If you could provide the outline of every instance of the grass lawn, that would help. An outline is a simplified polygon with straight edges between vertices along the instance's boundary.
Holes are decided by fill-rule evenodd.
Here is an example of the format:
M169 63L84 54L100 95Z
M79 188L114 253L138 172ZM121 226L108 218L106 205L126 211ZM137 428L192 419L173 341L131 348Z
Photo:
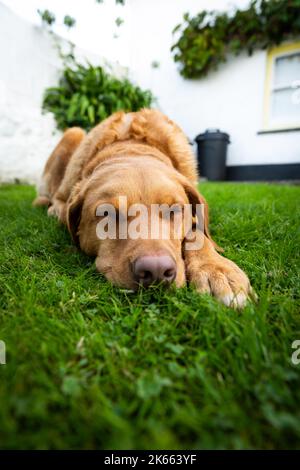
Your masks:
M158 288L132 295L111 286L95 270L93 261L75 249L66 230L54 220L47 218L43 210L31 207L35 189L27 186L0 186L0 234L1 240L0 265L0 339L6 342L6 365L0 365L0 447L12 449L111 448L235 448L300 448L300 365L291 364L292 342L300 337L299 272L299 214L300 188L276 185L252 184L218 184L207 183L200 186L211 207L211 230L215 239L225 250L225 255L237 262L248 274L259 296L259 304L249 306L241 313L222 306L208 296L201 296L189 288L167 291Z

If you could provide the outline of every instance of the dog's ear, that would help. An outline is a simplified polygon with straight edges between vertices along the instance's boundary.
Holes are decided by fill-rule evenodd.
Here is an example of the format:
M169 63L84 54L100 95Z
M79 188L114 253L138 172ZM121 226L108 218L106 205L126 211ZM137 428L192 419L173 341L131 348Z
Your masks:
M84 194L80 191L80 187L75 187L70 197L70 201L67 203L67 207L66 220L68 229L70 233L75 244L80 248L80 243L78 230L81 218L81 214L84 198Z
M202 204L204 209L203 216L203 226L204 234L211 242L217 251L221 252L224 250L216 244L212 238L210 234L209 227L209 209L207 201L205 199L189 181L185 181L184 186L185 191L188 197L189 201L192 206L192 214L194 218L196 215L196 210L197 204Z

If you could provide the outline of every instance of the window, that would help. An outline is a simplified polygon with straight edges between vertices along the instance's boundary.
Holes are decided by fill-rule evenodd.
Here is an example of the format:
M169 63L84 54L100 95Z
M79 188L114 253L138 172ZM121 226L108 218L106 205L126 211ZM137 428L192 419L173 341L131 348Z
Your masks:
M296 43L288 44L275 48L269 51L267 59L267 67L265 91L264 122L264 130L280 130L296 128L300 127L300 42Z

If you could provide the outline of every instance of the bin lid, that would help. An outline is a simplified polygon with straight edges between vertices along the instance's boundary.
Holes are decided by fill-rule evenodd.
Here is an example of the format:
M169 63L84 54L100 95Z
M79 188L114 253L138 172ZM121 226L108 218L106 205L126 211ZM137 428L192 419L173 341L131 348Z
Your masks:
M198 135L195 139L196 142L207 140L223 140L228 142L226 143L230 143L230 137L228 133L220 131L219 129L214 128L210 128L205 131L205 132Z

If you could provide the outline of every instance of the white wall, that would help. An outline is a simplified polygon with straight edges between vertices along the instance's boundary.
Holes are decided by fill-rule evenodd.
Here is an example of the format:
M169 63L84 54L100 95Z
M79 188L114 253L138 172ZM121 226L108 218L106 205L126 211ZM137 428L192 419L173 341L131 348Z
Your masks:
M130 0L131 12L131 46L132 51L130 67L133 75L142 86L151 88L157 97L161 109L182 127L191 140L199 133L210 127L216 127L230 134L232 143L229 147L228 165L243 165L289 163L300 162L300 132L291 132L257 135L262 126L263 100L266 59L266 53L262 51L257 52L250 58L246 55L229 59L227 63L220 66L217 72L210 72L206 78L199 80L187 80L182 78L178 71L178 65L174 63L170 51L173 40L171 32L175 25L182 22L183 12L197 13L203 9L232 9L234 5L245 6L249 4L249 0L175 0ZM153 60L160 61L160 68L154 69L150 66Z
M58 60L47 35L39 28L32 26L15 15L6 7L0 4L0 181L12 181L17 180L35 182L42 169L45 159L57 141L59 135L55 130L54 120L50 115L42 116L41 111L41 102L42 94L45 88L56 83L58 75Z
M115 0L105 0L101 3L97 3L96 0L0 0L16 13L23 18L30 22L39 26L41 24L41 20L37 12L38 9L43 10L47 9L54 13L56 20L52 27L54 32L58 35L71 41L83 50L92 52L98 56L107 57L111 61L115 62L119 61L123 66L128 64L129 59L128 42L128 17L130 10L127 0L124 6L115 3ZM76 19L76 26L68 30L62 20L67 13ZM115 21L117 17L121 17L124 21L121 27L117 27Z
M56 130L54 120L51 114L42 115L41 106L43 93L46 88L57 84L61 63L53 44L53 40L43 28L32 24L19 17L0 2L0 181L11 182L17 180L35 183L39 178L47 158L59 139L60 133ZM82 58L87 57L92 63L103 63L105 59L87 52L79 50L77 55ZM116 75L124 74L124 68L114 66L113 70Z

